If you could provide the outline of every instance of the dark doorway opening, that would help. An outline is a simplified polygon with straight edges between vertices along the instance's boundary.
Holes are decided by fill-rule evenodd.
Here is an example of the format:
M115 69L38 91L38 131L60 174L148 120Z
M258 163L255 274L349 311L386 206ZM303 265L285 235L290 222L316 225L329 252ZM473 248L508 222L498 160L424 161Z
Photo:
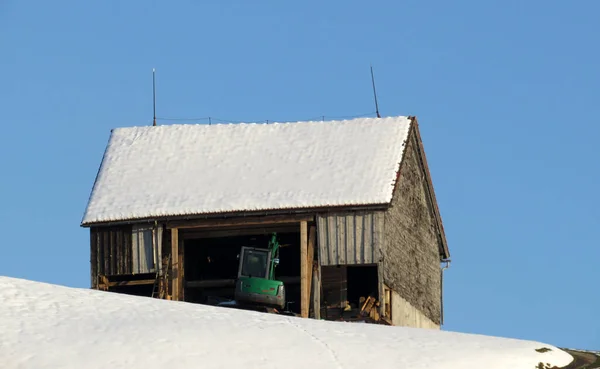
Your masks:
M347 270L348 300L351 305L360 308L360 302L370 296L376 298L374 299L379 300L379 294L378 271L376 265L370 265L366 266L348 266Z
M352 320L358 317L363 304L367 298L372 297L379 301L379 281L377 265L342 265L338 266L324 266L321 268L322 288L322 297L321 316L325 317L329 320Z
M185 288L184 295L186 301L205 304L214 304L220 301L233 300L239 264L239 258L242 247L267 248L272 232L258 232L254 230L248 230L249 235L244 235L244 230L235 230L236 235L229 236L213 237L209 234L196 238L191 234L184 238L184 268ZM286 290L286 299L290 310L299 313L300 309L300 232L286 230L281 232L277 232L278 240L280 244L279 263L275 269L275 278L284 282Z

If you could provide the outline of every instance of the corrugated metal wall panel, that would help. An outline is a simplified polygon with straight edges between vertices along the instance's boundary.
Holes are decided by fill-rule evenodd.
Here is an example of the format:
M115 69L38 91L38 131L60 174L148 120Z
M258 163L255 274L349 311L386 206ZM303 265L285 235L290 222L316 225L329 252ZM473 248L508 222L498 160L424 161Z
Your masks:
M317 215L317 230L318 234L320 262L322 266L333 265L376 264L381 258L381 250L383 246L383 238L384 216L382 211L374 211L370 212L353 212Z

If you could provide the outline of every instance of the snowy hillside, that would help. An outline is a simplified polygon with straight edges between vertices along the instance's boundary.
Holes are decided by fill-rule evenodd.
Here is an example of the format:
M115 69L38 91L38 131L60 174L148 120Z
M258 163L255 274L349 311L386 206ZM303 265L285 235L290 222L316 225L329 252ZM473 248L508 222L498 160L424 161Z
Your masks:
M97 291L69 288L4 277L0 277L0 366L5 369L14 368L149 368L172 369L195 368L300 368L304 369L337 368L473 368L534 369L540 362L561 367L573 361L570 355L554 347L542 343L436 331L351 323L325 322L129 296ZM544 347L552 350L543 353L535 351Z

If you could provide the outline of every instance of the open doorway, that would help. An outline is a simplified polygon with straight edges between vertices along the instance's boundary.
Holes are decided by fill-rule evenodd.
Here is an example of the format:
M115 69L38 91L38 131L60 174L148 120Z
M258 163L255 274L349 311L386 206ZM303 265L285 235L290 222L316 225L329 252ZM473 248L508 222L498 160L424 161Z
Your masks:
M248 247L266 249L273 232L269 231L260 232L254 229L247 230L247 235L243 229L229 232L223 232L217 237L213 237L214 233L198 234L189 234L184 237L184 252L185 258L184 273L185 285L184 295L186 301L213 305L220 302L234 299L235 283L237 278L241 251L242 247ZM292 312L300 312L300 232L295 230L283 229L276 234L280 245L279 256L279 262L275 269L275 279L284 282L287 306Z
M322 301L321 316L323 316L328 320L354 320L358 318L365 303L369 297L379 301L379 281L377 265L340 265L338 266L324 266L321 268L322 282Z

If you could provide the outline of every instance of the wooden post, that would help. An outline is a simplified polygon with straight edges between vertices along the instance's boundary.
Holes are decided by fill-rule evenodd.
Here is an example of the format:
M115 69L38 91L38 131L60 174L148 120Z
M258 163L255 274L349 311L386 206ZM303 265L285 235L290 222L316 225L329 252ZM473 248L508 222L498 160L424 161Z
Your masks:
M179 240L178 236L178 243L182 242L181 247L178 247L179 254L178 261L178 287L179 291L178 293L179 301L185 301L184 289L185 269L184 257L185 257L184 253L185 247L183 246L183 242Z
M307 286L307 293L309 301L309 312L310 310L310 301L312 294L313 267L314 259L314 253L316 234L316 230L315 226L311 226L308 233L307 256L307 271L308 277Z
M312 285L314 318L318 320L321 318L320 315L321 310L320 303L321 292L320 285L321 287L320 278L320 266L315 264L313 268L313 281Z
M308 270L308 244L307 225L307 221L300 221L300 240L301 278L301 318L308 318L309 306L309 301Z
M379 298L380 302L379 311L380 315L385 315L386 307L385 293L384 280L384 265L383 261L381 261L377 263L378 278L379 292Z
M171 274L172 278L171 290L172 296L172 300L178 301L179 299L179 265L179 244L178 229L174 227L171 231L171 258L172 270Z

